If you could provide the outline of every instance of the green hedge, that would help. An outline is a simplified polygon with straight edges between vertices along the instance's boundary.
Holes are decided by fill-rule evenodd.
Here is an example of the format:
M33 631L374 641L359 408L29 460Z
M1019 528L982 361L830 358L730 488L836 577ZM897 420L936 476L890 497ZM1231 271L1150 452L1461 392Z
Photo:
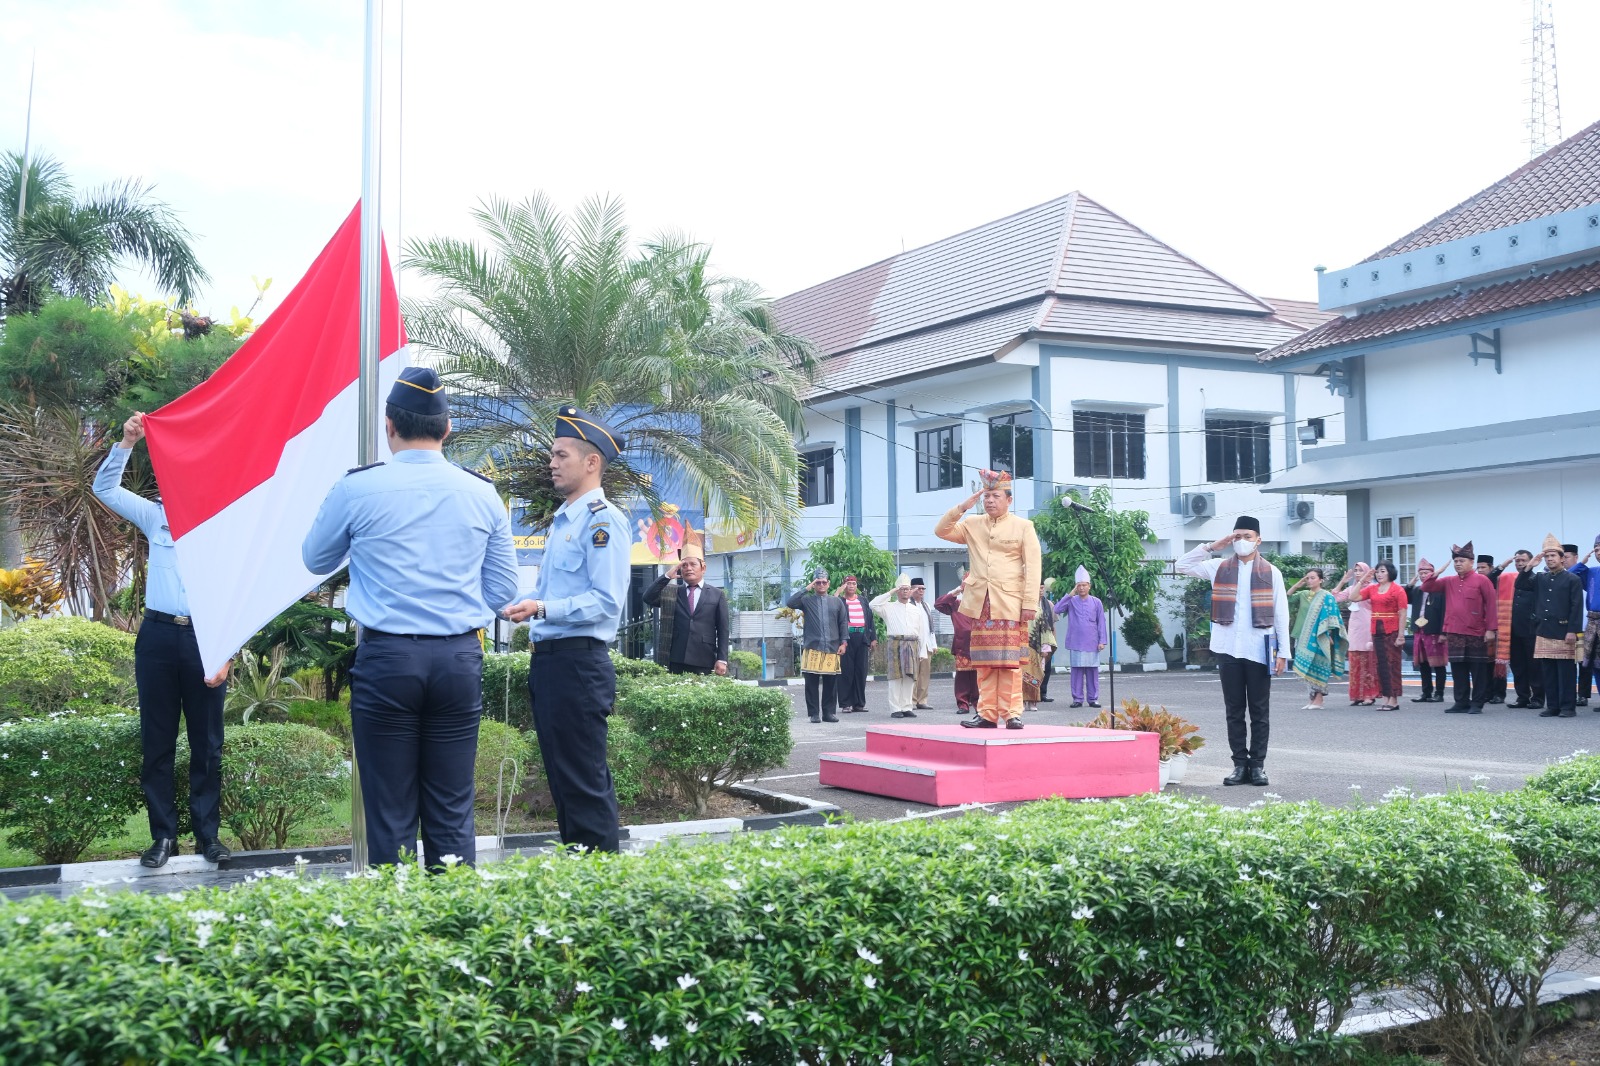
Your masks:
M1498 796L1395 801L1351 810L1279 803L1245 811L1156 797L1087 805L1048 800L1001 816L748 834L724 845L656 849L634 856L545 857L429 878L391 870L355 880L270 878L228 891L29 900L7 908L0 923L0 1060L185 1062L720 1063L904 1064L1178 1063L1205 1040L1224 1062L1329 1062L1352 1050L1333 1030L1356 994L1417 986L1457 971L1460 958L1511 958L1563 933L1550 919L1551 883L1538 884L1523 862L1548 848L1521 837L1529 816L1592 853L1600 838L1592 813L1530 794L1502 804Z
M0 721L47 715L78 701L135 707L133 663L134 636L99 623L73 616L24 621L0 631Z
M737 679L744 680L761 680L763 664L760 655L751 652L739 650L732 650L729 655L729 675Z
M236 835L245 850L284 848L294 826L333 816L332 804L349 788L349 773L340 743L323 731L306 725L261 723L227 729L222 758L221 824Z
M617 712L628 720L650 749L650 764L669 778L697 814L704 814L711 791L764 770L783 765L793 747L790 729L791 705L787 690L746 686L726 678L678 676L639 681L619 691Z
M11 844L33 851L44 863L73 862L96 838L119 831L129 816L144 807L139 780L141 761L140 727L137 715L86 715L67 711L48 719L0 723L0 828L9 829Z

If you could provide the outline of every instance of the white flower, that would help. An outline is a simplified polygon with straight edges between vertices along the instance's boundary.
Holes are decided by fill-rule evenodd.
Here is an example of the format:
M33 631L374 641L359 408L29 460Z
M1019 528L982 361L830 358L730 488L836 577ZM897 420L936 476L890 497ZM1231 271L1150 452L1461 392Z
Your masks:
M1186 937L1180 936L1175 939L1175 947L1182 948L1186 946Z
M471 976L471 972L469 967L464 960L456 959L450 960L449 965L458 970L465 975Z
M570 945L573 943L573 939L568 935L557 940L558 945Z
M30 772L30 777L36 778L39 776L39 772L36 770Z
M522 947L526 950L531 950L532 940L531 936L525 935L522 941Z
M742 884L739 880L728 878L730 879L723 879L723 883L730 889L736 892L742 889Z
M296 855L293 861L295 866L301 867L309 864L309 860L300 855Z
M652 1048L658 1052L665 1049L669 1043L668 1038L660 1035L653 1035L650 1041ZM620 1029L622 1027L618 1025L619 1020L613 1019L613 1025Z
M610 1023L613 1029L620 1032L626 1030L627 1026L626 1022L622 1019L618 1017L614 1017Z
M47 804L53 805L53 798L49 796L45 796L44 799Z
M546 938L551 937L552 933L548 926L541 923L535 926L533 933L542 938Z
M1313 911L1320 911L1320 904L1315 901L1308 901L1307 907Z
M1094 914L1094 910L1086 905L1080 905L1073 910L1071 917L1075 920L1085 920L1092 919Z
M18 915L15 919L16 924L24 926L30 924L31 918L26 915Z
M745 1015L747 1021L755 1025L761 1025L765 1019L759 1012L753 1011L747 1011Z
M1123 845L1120 850L1124 853L1132 853L1136 850L1131 846Z
M1281 794L1270 792L1261 793L1265 798L1272 799L1282 799Z
M700 983L698 979L688 974L684 974L676 979L680 989L686 991Z
M46 750L41 753L41 760L48 761L50 756Z
M475 975L474 980L483 985L492 987L492 980L480 975Z
M214 1050L225 1055L229 1049L225 1039L219 1037L215 1046Z
M157 953L154 957L154 961L160 964L166 964L175 961L171 958L163 953Z
M691 1020L689 1020L684 1023L684 1027L687 1032L691 1034L698 1032L698 1024Z
M1030 956L1027 950L1023 949L1017 952L1017 959L1024 962L1029 961Z
M862 977L862 981L866 988L870 990L876 988L877 984L877 979L873 976L869 974Z
M1535 881L1530 884L1530 890L1535 893L1542 893L1546 886L1541 882Z
M881 965L881 958L871 951L863 947L858 946L857 951L858 956L865 961L873 965Z
M763 905L762 911L766 913L773 913L776 909L775 905L768 903L768 904Z
M198 925L196 932L198 946L202 949L206 948L213 933L213 925L206 923Z
M584 981L578 981L575 986L575 992L578 994L585 994L592 991L592 985Z
M558 897L562 899L567 900L571 899L571 893L566 891L562 891L557 893Z
M329 916L329 923L339 928L346 928L348 924L347 920L339 913L335 912Z
M442 855L440 861L448 868L452 868L460 863L462 860L460 856L452 854Z
M259 920L259 925L263 928L271 928L274 924L271 919L264 918Z
M1435 909L1434 914L1435 918L1442 920L1445 916L1444 912L1440 909Z
M976 850L976 846L970 842L965 842L959 845L959 850L971 852Z
M1350 790L1358 791L1363 787L1359 784L1352 783L1352 784L1348 786Z
M995 894L991 894L987 896L986 902L989 906L996 907L1001 905L1001 900L999 896Z
M108 938L112 935L108 930L102 927L96 930L96 936L102 938Z

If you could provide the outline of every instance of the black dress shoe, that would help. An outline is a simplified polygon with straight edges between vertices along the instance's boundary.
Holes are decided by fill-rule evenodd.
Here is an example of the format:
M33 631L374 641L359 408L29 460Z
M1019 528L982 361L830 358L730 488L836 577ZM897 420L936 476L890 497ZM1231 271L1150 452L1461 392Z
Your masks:
M1245 783L1252 786L1259 786L1263 787L1269 785L1269 780L1262 767L1250 767L1245 782Z
M1559 716L1565 718L1576 718L1576 710L1569 710L1567 711L1562 711Z
M1084 703L1081 701L1075 701L1069 704L1069 708L1074 709L1083 707Z
M1519 699L1517 701L1506 704L1509 709L1523 709L1529 707L1530 705L1527 701Z
M197 849L202 856L209 862L216 864L231 858L231 850L224 845L220 840L196 838Z
M918 703L914 705L914 710L930 710L932 709L931 705L923 703Z
M1039 702L1044 703L1048 703L1055 702L1055 699L1050 697L1042 697Z
M913 711L908 710L904 711L897 711L891 712L891 718L912 718L917 717Z
M820 723L822 719L819 715L810 715L808 720L812 723Z
M1236 766L1231 774L1225 777L1222 782L1224 786L1233 786L1247 783L1249 778L1249 768L1245 766Z
M1576 700L1576 706L1589 706L1589 698L1585 697L1581 697Z
M970 719L964 720L960 725L967 728L994 729L998 728L997 723L988 720L979 715L975 715Z
M1432 697L1425 692L1422 696L1411 698L1411 702L1424 703L1433 702Z
M1018 718L1010 718L1006 724L1006 728L1010 730L1019 730L1024 728L1024 723Z
M1091 708L1099 709L1103 706L1099 702L1090 700L1087 705Z
M1558 717L1561 713L1559 709L1553 707L1545 709L1540 712L1539 717Z
M823 722L830 723L838 723L840 719L835 715L825 715L822 720Z
M1499 705L1505 703L1502 697L1490 697L1485 702L1490 705Z
M1543 700L1533 700L1528 703L1528 707L1531 709L1541 709L1545 706Z
M1466 704L1458 703L1444 709L1444 713L1469 713L1470 709L1470 705Z
M162 867L166 864L171 856L180 853L176 840L169 838L161 838L155 840L150 848L146 849L140 856L139 861L142 866L153 869Z
M1465 713L1472 714L1483 714L1483 709L1482 705L1472 705L1467 709Z

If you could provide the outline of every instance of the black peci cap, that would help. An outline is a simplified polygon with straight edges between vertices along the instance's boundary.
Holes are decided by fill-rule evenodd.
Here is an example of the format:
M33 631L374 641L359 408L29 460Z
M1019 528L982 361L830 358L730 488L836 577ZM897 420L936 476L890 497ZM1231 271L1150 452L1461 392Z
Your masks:
M593 415L573 406L564 406L557 414L555 436L581 439L597 448L608 463L615 460L627 442L623 436Z
M419 415L430 416L448 414L448 400L442 384L436 372L429 368L413 366L403 369L388 395L387 404Z

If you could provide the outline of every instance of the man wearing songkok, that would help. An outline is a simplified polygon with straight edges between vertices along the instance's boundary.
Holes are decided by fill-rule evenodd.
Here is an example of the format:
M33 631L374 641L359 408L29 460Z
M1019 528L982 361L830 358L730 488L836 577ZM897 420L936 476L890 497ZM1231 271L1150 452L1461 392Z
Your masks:
M980 696L976 673L970 660L970 635L974 621L959 611L962 592L970 578L970 574L962 574L962 585L940 597L934 603L934 609L951 618L953 633L950 649L955 661L953 684L957 713L966 714L976 711Z
M1525 549L1518 549L1512 557L1513 565L1502 572L1497 589L1502 610L1501 630L1505 632L1503 587L1508 578L1513 586L1512 602L1509 619L1510 645L1508 657L1508 666L1514 682L1516 699L1507 706L1514 708L1544 707L1542 668L1536 665L1533 656L1534 641L1533 618L1535 603L1534 589L1531 580L1524 586L1522 574L1532 574L1535 561L1533 554Z
M887 636L887 651L888 697L893 718L915 717L915 685L919 661L930 657L934 644L925 608L911 601L911 578L901 573L894 588L871 601L872 610L885 621Z
M915 681L913 697L915 710L931 709L929 702L931 679L931 654L918 660L918 669ZM932 605L926 598L926 586L923 578L914 576L911 580L911 594L910 601L922 609L927 619L929 632L937 647Z
M723 591L705 582L704 533L690 530L685 533L680 562L654 581L643 593L645 606L660 609L655 654L656 661L674 674L727 675L729 643L729 607Z
M1067 618L1067 629L1063 646L1068 653L1072 699L1070 708L1083 707L1086 697L1090 707L1099 709L1099 670L1100 654L1108 644L1108 620L1101 600L1091 594L1091 575L1085 566L1079 564L1074 575L1075 586L1054 605L1053 614Z
M866 687L869 668L870 652L878 647L875 616L867 600L859 594L859 584L856 575L845 576L838 598L845 604L847 618L845 650L841 658L840 671L836 692L840 713L862 713L866 711Z
M1209 579L1213 587L1210 647L1218 662L1234 769L1222 782L1226 785L1268 785L1263 763L1268 749L1271 676L1284 670L1290 646L1288 602L1281 572L1259 555L1260 525L1258 518L1242 515L1235 523L1233 532L1187 553L1175 563L1178 573ZM1230 550L1226 558L1210 559L1209 555Z
M1010 513L1012 497L1010 473L985 470L979 472L983 488L942 516L933 530L939 538L968 546L971 571L963 589L959 611L973 621L969 658L977 674L980 692L977 715L961 724L970 728L997 728L1002 719L1008 729L1021 729L1021 669L1027 629L1036 616L1042 578L1040 543L1032 522ZM965 513L981 499L984 508L982 516Z
M1498 614L1495 591L1488 579L1474 570L1473 545L1469 540L1465 545L1453 546L1451 558L1453 573L1435 576L1421 583L1421 588L1430 594L1443 593L1446 599L1443 629L1454 689L1454 703L1445 713L1481 713L1487 699L1490 668L1489 644L1494 640Z
M1424 592L1422 582L1433 578L1436 572L1432 563L1424 557L1417 562L1417 578L1407 589L1411 607L1410 620L1413 630L1413 660L1420 672L1423 692L1411 702L1443 702L1448 663L1448 656L1443 631L1445 600L1444 594ZM1531 642L1529 652L1531 662Z
M808 716L811 722L837 722L836 686L842 656L846 648L847 613L843 600L829 594L830 581L827 570L818 568L813 571L811 584L793 594L787 602L789 608L800 612L802 623L802 644L801 665Z
M1578 706L1588 705L1594 679L1600 676L1600 536L1596 536L1593 547L1578 564L1568 568L1583 581L1585 589L1586 627L1578 654ZM1589 559L1596 559L1595 565L1589 565ZM1600 713L1600 705L1594 709Z
M1535 646L1534 655L1542 668L1547 705L1540 713L1541 717L1576 717L1575 665L1574 650L1583 632L1584 588L1581 578L1567 569L1567 554L1553 534L1547 534L1542 546L1546 570L1532 577L1535 596L1534 621Z

